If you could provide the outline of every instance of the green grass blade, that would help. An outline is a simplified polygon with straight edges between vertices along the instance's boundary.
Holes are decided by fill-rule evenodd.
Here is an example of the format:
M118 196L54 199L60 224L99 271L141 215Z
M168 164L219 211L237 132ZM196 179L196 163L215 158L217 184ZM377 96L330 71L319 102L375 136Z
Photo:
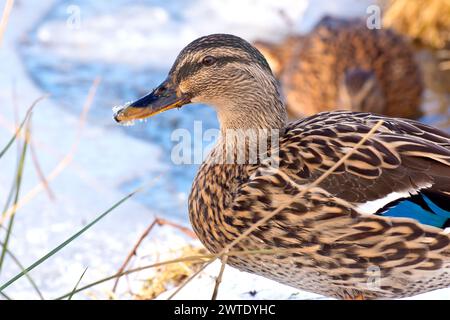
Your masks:
M14 200L13 205L15 208L18 203L22 180L23 176L23 172L25 164L25 160L27 151L30 132L30 126L31 122L29 117L27 124L26 134L26 138L23 144L16 176L15 184L16 186ZM15 218L15 211L14 209L9 220L7 228L5 240L4 240L0 257L0 274L1 272L8 247L11 233L13 226Z
M2 285L0 287L0 292L1 292L23 276L38 266L58 252L85 232L102 219L112 211L134 195L142 189L140 187L139 189L129 194L120 200L111 207L104 212L95 219L73 235L56 247L39 259Z
M2 215L0 219L0 228L7 230L2 224L5 218L7 212L10 206L13 199L15 188L16 190L16 185L15 183L16 179L14 179L14 181L11 185L10 192L9 190L8 196L5 203ZM16 171L17 173L18 167L18 166L17 166Z
M12 145L20 133L27 120L30 116L34 107L36 106L36 104L47 97L47 95L44 96L40 97L33 102L29 109L28 109L24 119L22 121L19 127L20 128L17 128L16 132L6 145L0 152L0 160Z
M74 287L71 294L69 295L68 300L71 300L77 289L88 268L87 266L84 271L81 275L78 281Z
M45 300L44 296L43 295L39 289L37 285L30 275L27 273L25 273L25 276L29 281L31 285L38 295L41 300ZM21 270L25 270L25 268L21 263L17 257L9 250L7 249L6 253L7 253L14 262ZM0 246L4 244L0 242Z

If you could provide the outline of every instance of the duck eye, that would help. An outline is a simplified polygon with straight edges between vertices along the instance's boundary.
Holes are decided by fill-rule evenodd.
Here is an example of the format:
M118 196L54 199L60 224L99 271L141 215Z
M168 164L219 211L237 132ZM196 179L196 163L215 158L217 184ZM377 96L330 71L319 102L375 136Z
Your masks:
M165 94L163 93L166 91L166 87L167 86L163 85L155 89L154 94L159 95Z
M212 56L207 56L203 58L202 63L202 64L206 66L210 66L214 64L216 62L216 58Z

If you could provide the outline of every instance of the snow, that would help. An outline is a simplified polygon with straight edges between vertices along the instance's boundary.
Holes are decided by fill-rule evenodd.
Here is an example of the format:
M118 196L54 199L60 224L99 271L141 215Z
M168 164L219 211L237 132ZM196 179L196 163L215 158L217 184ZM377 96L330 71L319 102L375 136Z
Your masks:
M241 272L231 267L226 266L222 280L218 292L217 299L221 300L244 299L249 300L253 299L257 300L274 299L284 300L289 299L293 300L300 299L327 299L323 297L312 293L306 292L287 286L282 285L262 277L244 272ZM215 281L220 269L221 265L220 261L216 261L209 266L200 274L196 280L189 283L175 295L173 299L178 300L207 300L211 298L215 285ZM158 299L166 299L174 293L176 288L165 292L158 297Z
M122 129L113 123L111 106L129 100L131 88L124 93L120 90L131 77L140 84L148 83L146 90L159 82L181 48L200 35L217 32L235 33L250 40L258 38L275 39L283 36L283 30L290 31L287 21L294 21L291 28L305 32L324 13L338 13L346 15L362 15L369 1L354 0L328 1L218 0L174 1L146 1L130 5L128 1L63 1L44 0L32 5L24 1L16 1L0 54L0 146L5 145L14 129L13 92L16 92L21 119L33 100L48 91L54 96L38 104L33 113L33 139L43 171L49 174L70 150L77 137L79 114L96 70L88 69L89 73L85 78L83 67L90 63L101 65L106 75L102 80L87 123L82 131L73 159L49 184L56 197L52 201L43 190L18 210L10 248L24 265L29 265L74 233L139 185L157 183L145 192L129 200L83 235L30 273L46 298L54 298L71 290L87 266L88 270L81 283L85 284L115 273L138 237L157 214L187 225L186 201L189 184L197 167L174 167L168 164L168 144L170 127L161 127L151 122L144 128L137 123L133 128ZM321 297L226 267L218 299L316 299ZM172 227L157 228L138 251L145 254L134 266L149 263L169 250L192 242ZM215 262L177 295L177 299L210 298L220 263ZM0 162L0 204L2 204L13 179L17 154L13 148ZM37 298L24 277L4 291L14 299ZM29 156L26 163L22 197L28 194L40 181ZM105 298L113 285L110 281L75 297L77 298ZM203 117L212 119L213 113L199 106L196 114L183 111L181 126L192 122L201 111ZM8 259L0 277L0 283L4 283L20 270ZM129 277L133 289L138 289L145 271ZM439 290L420 297L449 298L449 290ZM118 293L118 298L130 298L126 281L122 281ZM172 113L162 119L179 121L180 113ZM38 56L48 60L40 66L33 58ZM214 126L214 120L205 120L205 126ZM126 131L135 128L147 131L130 133ZM183 215L173 213L175 205ZM166 292L159 299L165 299L172 292ZM59 65L60 69L50 70L49 66ZM248 293L254 289L257 293L254 298ZM120 85L109 86L116 80Z

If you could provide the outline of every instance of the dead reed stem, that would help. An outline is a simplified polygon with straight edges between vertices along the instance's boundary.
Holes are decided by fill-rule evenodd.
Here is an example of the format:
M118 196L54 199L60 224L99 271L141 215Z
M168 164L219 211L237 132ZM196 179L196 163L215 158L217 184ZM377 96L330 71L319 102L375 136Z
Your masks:
M33 137L31 135L30 139L30 143L29 147L30 147L31 158L37 174L42 184L50 199L50 200L54 200L55 198L53 191L52 191L40 165L37 154L35 146Z
M5 7L4 6L2 17L0 21L0 48L2 43L4 32L5 34L6 27L8 23L9 17L13 8L14 0L6 0Z
M152 223L148 226L140 236L138 240L135 244L132 249L128 254L125 260L119 269L117 274L121 274L125 269L133 257L136 255L138 247L140 246L143 241L153 229L156 225L160 226L164 226L164 225L173 227L178 229L184 233L189 237L196 238L195 234L189 229L185 227L165 219L160 218L156 217ZM115 294L117 287L120 277L118 277L115 281L112 291Z
M211 300L216 300L217 298L219 287L222 281L223 274L225 269L226 263L228 259L228 255L226 254L222 257L221 262L221 267L218 275L216 278L215 285L212 296Z

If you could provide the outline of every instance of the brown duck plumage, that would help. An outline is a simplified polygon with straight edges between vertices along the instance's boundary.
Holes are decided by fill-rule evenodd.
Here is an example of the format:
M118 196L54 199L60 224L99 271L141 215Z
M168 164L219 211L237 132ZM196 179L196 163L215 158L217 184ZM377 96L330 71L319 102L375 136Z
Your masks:
M229 257L228 263L239 269L259 274L288 285L328 296L343 298L362 296L366 299L404 297L450 286L450 238L438 229L421 225L413 220L361 214L356 207L363 203L381 198L400 190L413 192L420 186L427 186L434 183L444 185L450 190L450 164L449 137L445 135L434 136L436 130L411 122L397 120L386 123L378 133L343 166L312 191L293 203L237 247L241 250L251 250L276 248L297 249L293 254L265 255L251 257ZM201 167L193 185L189 203L190 218L195 231L206 247L213 252L217 252L251 225L293 197L316 179L361 139L380 118L366 114L353 114L345 112L325 113L291 124L280 142L280 169L278 174L266 174L263 166L211 165L207 162ZM380 289L367 289L374 270L380 270Z
M343 111L321 113L290 124L286 124L286 112L274 77L264 57L243 39L230 35L220 34L203 37L194 41L181 51L166 80L148 95L116 112L115 119L119 122L143 118L192 102L202 102L212 104L217 111L221 127L221 135L210 155L201 166L193 184L189 202L189 216L194 229L202 243L212 252L217 253L256 222L280 208L286 207L236 245L232 250L278 250L278 252L229 257L227 263L239 269L255 273L294 287L338 298L393 298L404 297L450 286L450 236L445 230L450 224L450 135L413 120L396 119L364 113ZM340 166L327 178L300 197L296 197L359 142L379 120L383 120L382 126ZM253 142L253 130L270 132L270 158L263 158L260 148L254 161L250 161L251 149L241 148ZM245 162L236 161L241 151L245 156ZM239 146L232 136L245 142ZM226 149L226 161L222 158Z
M286 97L288 109L292 116L310 115L324 111L340 110L365 111L396 117L416 118L421 115L420 110L422 87L421 75L410 46L401 36L388 29L368 29L364 20L348 20L326 17L306 36L290 36L278 45L264 42L256 42L255 46L264 53L281 83Z

